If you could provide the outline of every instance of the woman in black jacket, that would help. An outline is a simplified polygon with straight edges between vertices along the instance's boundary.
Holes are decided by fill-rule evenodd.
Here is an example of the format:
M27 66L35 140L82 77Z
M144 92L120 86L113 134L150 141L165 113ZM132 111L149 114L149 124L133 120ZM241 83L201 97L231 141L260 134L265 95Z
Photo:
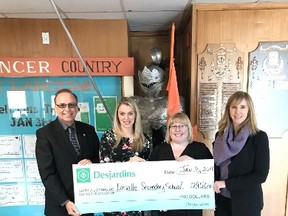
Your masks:
M263 194L261 184L266 181L269 170L269 141L266 133L258 129L256 123L253 102L250 96L246 92L238 91L233 94L228 100L223 117L219 122L219 130L213 143L213 155L215 163L215 178L214 189L216 193L216 207L215 216L260 216L263 205Z
M150 156L150 161L173 160L182 161L186 160L199 159L212 159L212 155L210 151L204 143L193 141L193 137L192 128L189 117L184 113L177 113L172 115L167 124L167 129L165 138L165 142L156 145L152 152ZM179 210L157 211L152 211L152 215L167 216L202 216L202 209L189 209L183 210Z

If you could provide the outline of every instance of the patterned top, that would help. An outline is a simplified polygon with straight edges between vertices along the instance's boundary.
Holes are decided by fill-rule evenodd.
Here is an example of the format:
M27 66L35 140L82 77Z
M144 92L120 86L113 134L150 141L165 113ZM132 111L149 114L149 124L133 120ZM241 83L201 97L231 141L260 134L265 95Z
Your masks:
M129 138L123 138L120 142L117 147L114 147L116 142L116 135L113 131L112 129L105 132L104 133L101 138L100 147L100 162L104 163L113 162L124 162L129 161L129 159L135 155L144 159L147 160L149 159L150 151L150 146L151 144L149 139L147 135L145 134L144 133L145 139L144 147L141 152L136 152L138 151L133 150L132 146L133 144L133 140Z
M148 160L150 155L150 148L151 144L150 140L146 134L144 133L145 138L144 147L141 152L138 152L132 149L133 142L134 141L128 138L123 138L120 142L117 147L114 147L116 142L116 135L113 131L112 129L103 133L100 144L99 148L100 154L100 163L117 162L124 162L129 161L130 158L134 156L138 156L146 160ZM140 211L132 211L130 212L116 212L104 213L105 216L140 216L142 215Z

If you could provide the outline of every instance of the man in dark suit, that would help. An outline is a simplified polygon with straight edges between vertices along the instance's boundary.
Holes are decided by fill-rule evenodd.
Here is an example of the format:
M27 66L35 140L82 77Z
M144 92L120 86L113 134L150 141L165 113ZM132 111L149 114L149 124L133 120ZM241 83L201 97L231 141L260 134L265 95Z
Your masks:
M93 126L74 120L79 109L77 96L68 89L60 89L55 95L54 101L55 103L55 110L57 115L57 119L36 131L36 157L41 178L45 188L45 215L50 216L65 216L69 215L78 216L81 214L77 209L74 203L72 164L78 164L85 165L91 163L99 163L99 139ZM75 147L71 142L67 130L71 126L74 137L76 136ZM84 214L87 215L95 215L93 214Z

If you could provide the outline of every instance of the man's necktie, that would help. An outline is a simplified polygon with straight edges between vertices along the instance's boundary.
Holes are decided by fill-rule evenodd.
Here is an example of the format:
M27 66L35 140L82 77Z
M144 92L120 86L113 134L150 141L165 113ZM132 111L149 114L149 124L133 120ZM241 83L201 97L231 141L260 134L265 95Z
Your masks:
M68 130L69 139L75 150L78 156L80 155L80 147L77 140L75 136L76 135L74 129L75 128L70 127L69 126L67 130Z

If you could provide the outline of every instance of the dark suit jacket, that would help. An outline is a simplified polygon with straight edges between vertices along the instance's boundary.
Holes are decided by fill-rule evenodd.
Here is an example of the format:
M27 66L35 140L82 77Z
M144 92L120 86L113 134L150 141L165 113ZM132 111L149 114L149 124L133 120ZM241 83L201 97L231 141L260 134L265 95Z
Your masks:
M73 181L72 168L72 164L76 164L83 159L89 159L94 163L99 163L99 139L93 126L81 122L75 121L76 129L81 151L81 155L79 158L69 140L68 135L60 123L58 119L41 128L36 131L36 156L39 172L43 183L45 187L45 215L53 215L57 216L68 215L65 207L60 206L68 199L74 202Z
M261 185L266 179L268 175L269 169L269 143L268 138L266 132L261 131L254 135L250 135L247 140L242 150L235 156L231 158L231 162L228 167L229 174L228 175L228 179L225 180L226 188L230 191L232 207L232 214L236 213L236 212L240 215L249 215L248 212L258 211L263 208L263 194ZM215 167L215 179L219 181L220 173L219 167ZM216 196L216 203L217 201L217 195Z

